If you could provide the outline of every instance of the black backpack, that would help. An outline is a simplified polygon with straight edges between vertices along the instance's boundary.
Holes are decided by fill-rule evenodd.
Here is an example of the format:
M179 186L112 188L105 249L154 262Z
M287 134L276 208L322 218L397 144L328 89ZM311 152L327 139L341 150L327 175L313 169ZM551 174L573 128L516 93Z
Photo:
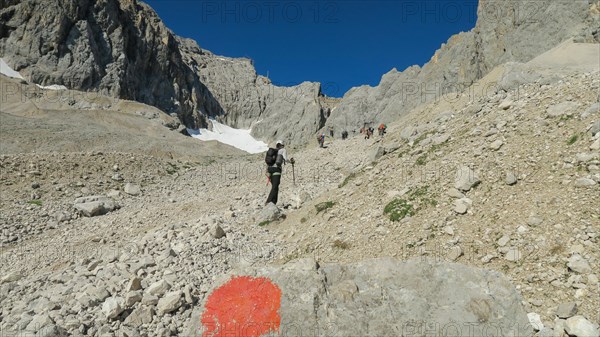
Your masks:
M265 159L265 163L269 166L275 165L277 157L278 153L278 149L273 148L269 148L266 154Z

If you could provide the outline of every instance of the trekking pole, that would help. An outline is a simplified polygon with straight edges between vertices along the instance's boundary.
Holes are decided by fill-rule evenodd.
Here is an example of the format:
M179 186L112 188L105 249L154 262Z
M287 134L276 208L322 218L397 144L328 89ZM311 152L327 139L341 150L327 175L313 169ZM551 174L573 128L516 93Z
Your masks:
M293 185L296 186L295 177L295 166L293 161L292 163L292 167L293 181Z

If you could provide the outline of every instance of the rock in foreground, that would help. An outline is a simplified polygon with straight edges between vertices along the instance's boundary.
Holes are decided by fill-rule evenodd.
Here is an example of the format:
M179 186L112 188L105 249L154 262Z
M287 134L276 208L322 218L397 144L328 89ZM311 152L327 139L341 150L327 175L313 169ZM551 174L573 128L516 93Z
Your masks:
M269 305L270 312L276 312L278 316L270 321L271 330L286 335L293 331L318 331L318 335L359 336L386 336L399 335L403 331L412 331L417 334L426 329L439 329L435 334L449 334L448 329L453 329L453 335L481 335L492 326L499 336L532 336L532 330L518 294L507 278L497 272L479 269L457 264L418 259L401 262L393 259L377 259L346 265L333 264L320 267L313 259L295 260L280 267L250 268L218 280L202 307L195 310L185 332L188 336L198 336L212 326L203 325L200 321L227 327L231 322L219 321L231 317L247 317L256 313L240 313L234 309L218 308L223 315L213 316L214 303L228 303L231 299L222 299L221 296L239 296L233 302L238 303L255 300L252 296L244 296L242 292L224 292L225 287L244 281L258 283L262 294L275 286L276 291L270 290L277 303L274 308L272 299L263 297L260 304L245 306L259 312L261 305ZM253 321L248 324L265 326L264 322Z

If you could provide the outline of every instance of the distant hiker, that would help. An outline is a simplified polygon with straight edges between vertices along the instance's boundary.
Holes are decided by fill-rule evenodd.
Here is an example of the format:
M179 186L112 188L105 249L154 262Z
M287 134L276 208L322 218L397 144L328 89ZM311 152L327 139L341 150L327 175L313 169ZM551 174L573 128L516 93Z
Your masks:
M348 133L347 131L343 131L342 134L342 139L344 140L348 138Z
M382 136L385 134L386 129L386 125L382 123L378 128L379 135Z
M324 133L320 135L319 138L319 145L322 149L324 147L325 135Z
M267 200L265 204L272 203L277 205L279 188L282 172L282 166L288 162L288 161L293 164L295 160L292 158L288 160L287 152L284 146L284 142L280 140L276 142L276 148L269 148L266 155L265 160L267 167L267 175L272 187Z
M329 127L330 136L333 138L334 136L334 130L332 126Z

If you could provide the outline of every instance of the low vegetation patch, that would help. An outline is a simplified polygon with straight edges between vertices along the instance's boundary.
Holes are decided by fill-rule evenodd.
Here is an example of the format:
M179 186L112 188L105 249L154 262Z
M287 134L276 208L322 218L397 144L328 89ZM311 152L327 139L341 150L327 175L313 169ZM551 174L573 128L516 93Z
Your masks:
M437 200L432 198L429 194L429 185L425 185L412 190L408 193L408 200L411 201L416 202L422 205L427 206L437 206Z
M28 201L28 203L34 205L38 206L42 206L42 201L40 200L32 200Z
M306 217L302 217L300 220L300 223L304 224L305 223L306 223L308 219Z
M571 145L575 143L576 141L577 143L578 137L579 139L578 135L574 135L570 137L567 142L567 145Z
M167 173L170 175L172 175L178 172L179 171L179 167L173 163L168 163L168 166L166 168Z
M335 204L335 202L331 201L326 201L328 202L323 202L315 205L315 206L317 213L319 213L333 207Z
M350 244L344 241L338 239L333 242L333 247L338 249L342 249L344 250L350 248Z
M266 220L268 221L263 221L258 224L258 226L262 227L266 226L270 224L270 221Z
M404 198L397 197L386 205L384 209L384 215L388 215L391 221L399 221L408 216L414 216L416 213L416 209L419 209L430 206L437 206L438 202L433 197L429 191L429 186L425 185L413 189L408 192Z
M391 221L399 221L403 219L407 216L413 216L415 213L411 204L407 200L399 198L396 198L386 205L384 209L384 214L388 215Z
M415 163L417 165L422 166L426 164L427 158L427 154L424 154L417 158L417 159Z

